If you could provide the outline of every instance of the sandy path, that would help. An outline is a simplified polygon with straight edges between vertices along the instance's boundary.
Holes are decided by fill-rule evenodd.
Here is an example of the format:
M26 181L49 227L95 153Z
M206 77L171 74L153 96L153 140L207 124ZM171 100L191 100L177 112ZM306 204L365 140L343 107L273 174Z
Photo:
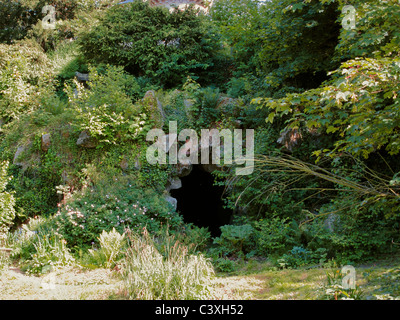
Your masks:
M0 300L64 300L107 299L110 293L117 292L120 286L120 282L111 271L103 269L97 269L88 271L84 271L76 268L59 270L44 276L38 277L25 275L17 268L10 267L9 270L4 271L0 277Z

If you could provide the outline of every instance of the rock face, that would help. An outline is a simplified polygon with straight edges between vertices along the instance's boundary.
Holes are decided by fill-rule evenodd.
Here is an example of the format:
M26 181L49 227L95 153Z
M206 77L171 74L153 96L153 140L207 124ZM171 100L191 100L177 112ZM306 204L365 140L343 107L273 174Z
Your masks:
M182 181L178 178L171 178L168 182L166 190L169 192L169 191L174 190L180 189L182 186Z
M97 144L97 142L94 138L90 136L89 132L85 130L86 131L82 131L78 139L76 144L79 146L86 148L96 148Z
M179 163L175 165L174 166L174 170L177 177L181 178L187 176L191 173L193 166L189 164L183 164Z
M120 163L120 165L121 169L125 171L128 170L129 166L128 160L124 157L123 158Z
M89 81L89 74L76 72L75 74L77 79L79 79L77 80L81 82L85 81Z
M212 164L203 164L202 167L203 170L209 173L211 173L217 170L220 171L222 171L223 167L222 165Z
M32 142L28 142L27 144L20 146L17 149L13 159L13 164L22 168L22 170L26 170L30 165L29 161L32 161L32 157L31 159L24 159L25 154L32 146ZM36 160L40 161L40 157Z
M150 119L153 121L156 128L161 128L163 127L166 116L161 103L156 96L155 91L151 90L147 92L146 93L142 101L146 104L147 104L149 112Z
M45 152L47 152L50 147L51 143L51 136L48 132L47 134L43 134L41 138L41 150Z
M24 163L19 161L19 159L24 152L26 148L25 146L20 146L18 147L13 159L13 164L19 166L23 167L24 165Z
M169 202L174 208L175 211L177 207L177 199L172 197L169 195L168 194L165 198L167 202Z

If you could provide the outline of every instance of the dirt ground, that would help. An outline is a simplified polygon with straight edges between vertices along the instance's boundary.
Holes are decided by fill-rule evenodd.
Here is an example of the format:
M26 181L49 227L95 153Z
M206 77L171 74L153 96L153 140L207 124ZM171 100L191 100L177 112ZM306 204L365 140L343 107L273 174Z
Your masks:
M122 283L114 271L103 269L85 270L74 267L55 271L44 276L30 276L25 274L19 269L15 267L9 267L8 270L4 270L0 276L0 300L99 300L108 299L111 297L118 299L118 295L114 295L120 291ZM234 277L223 278L217 277L212 280L213 284L212 289L214 299L219 300L254 299L254 293L262 289L262 282L253 277Z
M22 273L18 268L10 267L9 270L5 270L0 277L0 300L87 300L107 299L109 295L118 290L120 286L120 282L110 270L100 269L85 271L76 268L59 270L40 277L34 276L29 276Z

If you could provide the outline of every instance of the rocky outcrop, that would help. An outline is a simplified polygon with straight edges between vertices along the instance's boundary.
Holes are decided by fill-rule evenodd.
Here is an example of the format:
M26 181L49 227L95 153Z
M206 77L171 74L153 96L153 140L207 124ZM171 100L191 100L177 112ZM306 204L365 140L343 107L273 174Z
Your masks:
M151 90L147 92L146 93L142 101L146 104L149 112L149 116L150 118L153 122L156 128L162 128L164 124L166 117L162 104L156 96L155 90Z
M48 132L47 134L43 134L41 138L41 150L45 152L47 152L49 150L51 143L51 136Z
M175 165L174 166L174 172L175 176L179 177L180 178L187 176L191 173L192 169L192 165L190 164L183 164L179 163Z
M175 211L177 208L177 199L172 197L173 196L167 195L165 196L165 200L171 204L173 207Z
M13 159L13 164L17 166L23 166L23 162L20 161L21 157L22 156L26 149L26 147L24 146L20 146L18 147Z
M76 143L78 146L86 148L96 148L97 144L97 140L92 137L88 131L84 130L85 131L82 131Z
M176 190L181 188L182 186L182 182L179 178L175 177L174 178L170 178L167 184L167 188L166 189L169 193L172 190Z

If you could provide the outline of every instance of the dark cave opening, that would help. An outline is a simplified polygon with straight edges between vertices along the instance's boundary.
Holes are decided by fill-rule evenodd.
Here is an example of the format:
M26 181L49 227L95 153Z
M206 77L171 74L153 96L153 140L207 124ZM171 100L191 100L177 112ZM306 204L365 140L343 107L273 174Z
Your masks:
M210 173L204 170L201 165L194 165L190 174L181 178L182 185L181 189L171 190L171 196L177 199L177 209L183 217L186 223L192 223L199 227L208 227L213 238L221 235L220 227L230 223L233 210L224 208L224 203L223 198L224 186L214 186L214 176Z

